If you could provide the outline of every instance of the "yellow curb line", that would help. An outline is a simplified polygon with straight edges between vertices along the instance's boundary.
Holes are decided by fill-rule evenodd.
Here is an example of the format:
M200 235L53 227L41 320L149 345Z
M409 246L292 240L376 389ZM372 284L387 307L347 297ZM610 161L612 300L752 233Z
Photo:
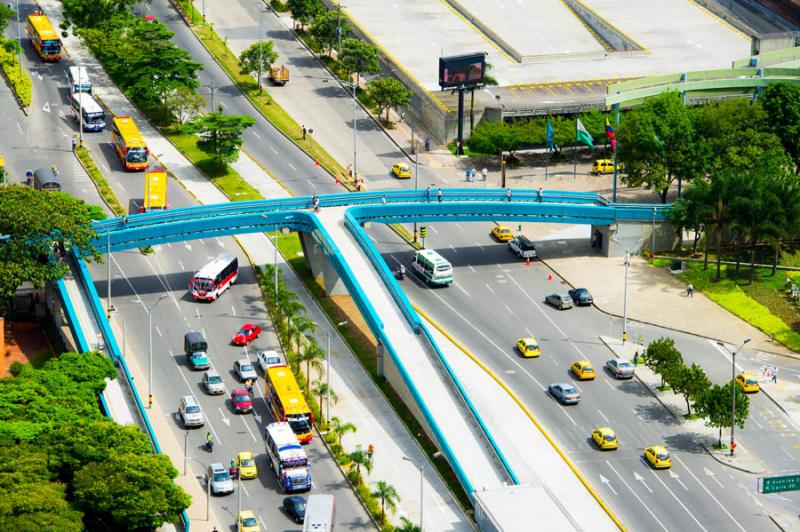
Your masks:
M521 401L517 396L506 384L437 323L428 316L416 305L412 305L416 312L432 325L457 347L494 380L499 385L503 388L506 392L525 413L526 415L542 434L568 466L578 479L622 532L626 530L621 522L604 502L599 495L588 482L545 430L532 413Z

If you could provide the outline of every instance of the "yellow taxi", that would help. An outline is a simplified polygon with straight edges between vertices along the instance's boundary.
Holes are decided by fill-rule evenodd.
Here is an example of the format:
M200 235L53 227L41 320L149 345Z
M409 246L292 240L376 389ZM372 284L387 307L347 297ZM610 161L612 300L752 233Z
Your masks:
M242 451L238 453L236 457L236 463L239 470L239 474L242 479L252 479L257 477L258 473L255 461L251 452Z
M654 469L665 469L671 467L672 463L670 455L667 449L664 446L657 445L645 448L644 455L645 457Z
M610 450L618 448L618 438L615 432L612 428L603 426L597 428L592 431L592 439L601 450Z
M258 521L254 513L249 510L242 510L239 514L237 520L237 532L260 532L260 526L258 525Z
M596 175L605 174L610 174L614 172L614 164L612 160L608 159L599 159L594 162L592 169L592 173Z
M513 239L513 234L510 228L506 226L497 224L492 230L491 233L498 241L503 242L507 242Z
M594 380L596 376L596 371L589 360L578 360L571 365L571 370L576 377L580 380Z
M742 372L736 376L736 382L742 391L746 393L756 393L760 391L760 387L755 375L750 372Z
M532 337L520 338L516 343L516 348L520 353L524 357L528 358L539 357L541 353L538 343L536 339Z
M411 171L407 163L397 162L392 167L392 174L396 177L400 179L407 179L411 178Z

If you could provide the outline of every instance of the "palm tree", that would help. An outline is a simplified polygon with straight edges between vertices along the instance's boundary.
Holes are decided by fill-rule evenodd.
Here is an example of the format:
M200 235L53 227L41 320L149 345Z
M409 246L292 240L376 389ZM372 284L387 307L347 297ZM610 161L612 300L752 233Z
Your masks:
M421 528L420 525L414 523L406 517L400 516L401 526L394 529L398 532L421 532Z
M360 477L360 470L362 466L369 474L372 470L373 466L373 462L367 450L365 450L361 444L356 446L355 450L348 454L348 457L351 463L351 467L355 465L356 474Z
M320 413L322 414L322 409L323 397L327 396L329 391L329 387L328 383L319 380L315 380L312 385L311 392L319 398L319 405ZM338 401L338 397L331 387L330 390L330 399L332 403L336 404Z
M381 507L381 517L380 521L383 525L385 522L385 508L388 507L392 512L396 511L396 503L400 501L399 495L394 487L383 481L378 481L376 484L376 489L372 492L372 496L380 499Z
M290 318L289 323L289 348L292 349L292 341L293 339L296 347L295 351L300 352L304 336L310 331L312 332L316 330L316 326L314 322L301 315L297 315Z
M336 443L341 446L341 440L344 435L349 432L357 433L357 428L354 424L349 422L345 423L337 416L333 416L330 420L330 431L335 435L336 439Z
M307 335L306 337L307 341L303 349L298 354L296 358L297 364L306 362L306 386L308 387L310 383L310 371L312 366L320 373L323 366L323 361L325 358L325 352L317 343L313 337Z

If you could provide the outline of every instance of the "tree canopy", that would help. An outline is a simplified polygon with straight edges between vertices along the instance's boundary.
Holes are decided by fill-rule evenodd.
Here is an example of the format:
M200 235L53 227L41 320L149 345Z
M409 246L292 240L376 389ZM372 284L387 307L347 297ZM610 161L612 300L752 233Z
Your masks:
M722 428L732 427L732 400L735 392L736 416L736 426L741 429L745 427L745 422L749 415L749 398L732 380L723 386L714 385L699 396L695 404L698 414L705 418L707 427L719 428L719 438L718 445L722 447Z
M0 188L0 303L14 296L16 289L26 280L40 288L45 282L61 278L69 270L66 264L51 257L54 244L62 242L67 250L74 247L82 250L84 256L91 259L97 255L90 243L96 236L91 221L105 217L100 209L65 193L51 193L39 191L22 184Z
M357 75L357 82L360 78L361 74L380 72L380 64L377 49L371 43L354 38L347 38L342 43L341 57L339 61L348 71Z
M278 58L278 54L274 49L274 45L272 41L264 41L260 43L255 43L241 53L239 57L239 64L241 68L241 72L245 74L251 74L258 73L259 69L259 57L261 60L261 67L262 75L268 71L271 66Z
M381 77L370 81L367 86L367 90L380 115L385 109L386 113L386 120L389 121L389 112L392 107L397 107L407 105L411 102L411 92L397 79L390 77Z
M199 148L212 156L220 166L224 164L237 160L240 148L243 142L242 134L245 129L255 124L255 119L247 115L225 115L220 112L213 112L207 115L199 115L187 124L187 131L197 133L201 139L198 143Z
M779 137L785 149L795 161L795 172L800 174L800 86L794 84L780 83L775 83L767 86L762 99L764 108L768 119L769 129Z
M326 10L316 16L313 20L309 29L310 34L319 44L322 50L327 50L330 55L335 45L337 44L340 37L344 40L349 37L352 31L351 26L347 23L347 19L341 16L337 11L331 10ZM341 24L341 37L338 33Z

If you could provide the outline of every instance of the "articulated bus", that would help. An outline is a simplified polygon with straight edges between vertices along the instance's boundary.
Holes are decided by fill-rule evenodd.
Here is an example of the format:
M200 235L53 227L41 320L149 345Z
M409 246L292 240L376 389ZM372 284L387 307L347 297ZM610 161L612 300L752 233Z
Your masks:
M199 270L193 277L190 282L190 287L192 294L193 300L201 300L214 301L238 279L238 259L235 255L224 253L218 256L212 261Z
M26 30L31 40L33 46L41 60L56 62L60 60L61 56L61 41L49 20L40 10L36 10L33 14L29 16Z
M306 443L312 440L313 415L300 389L292 372L288 366L277 366L266 369L266 400L272 411L275 420L281 422L288 422L300 442Z
M118 155L126 171L144 171L148 165L148 157L149 151L133 119L127 116L120 116L114 118L112 122L112 142Z

